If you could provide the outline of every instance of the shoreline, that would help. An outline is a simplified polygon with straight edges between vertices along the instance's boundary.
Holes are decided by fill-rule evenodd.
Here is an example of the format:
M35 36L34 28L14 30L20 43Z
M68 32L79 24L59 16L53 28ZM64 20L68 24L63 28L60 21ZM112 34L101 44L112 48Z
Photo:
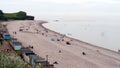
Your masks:
M66 37L72 39L76 41L90 45L90 46L99 48L108 50L113 52L118 53L118 52L110 49L98 46L87 42L83 41L80 40L75 38L69 37L65 35ZM44 24L50 23L48 22L42 22L44 23L40 23L40 26L44 28L45 29L57 34L62 36L64 34L59 33L48 28L43 25Z
M110 68L114 68L119 67L120 61L120 53L115 51L111 50L101 47L97 46L81 41L80 40L65 36L64 39L64 41L57 41L63 34L58 33L47 28L42 25L49 22L43 21L31 21L27 20L25 21L12 21L7 24L7 28L11 36L15 37L16 38L21 42L22 42L24 47L25 47L29 45L35 46L33 50L36 54L45 58L45 55L49 55L49 60L52 64L54 61L58 61L58 64L54 66L56 67L54 68L74 68L72 67L78 68L82 67L83 68L104 68L102 67ZM26 32L20 32L19 29L23 25ZM71 45L67 45L66 42L68 40L73 40L69 42L72 44ZM15 35L11 32L15 31L18 33ZM51 41L51 38L54 38L55 41ZM61 50L61 53L59 53L59 50ZM41 32L36 32L36 30L39 31ZM27 28L30 27L30 29ZM84 51L85 55L83 53ZM47 33L46 31L47 29ZM44 36L43 34L44 32ZM15 26L17 27L14 27ZM26 30L27 29L29 30Z
M78 39L72 38L67 36L65 37L76 41L79 42L86 44L88 45L85 47L89 46L90 47L97 48L96 51L99 51L99 48L101 51L101 49L106 51L110 51L116 53L116 54L120 54L119 52L109 49L102 47L89 43L88 43L84 41L82 41ZM64 35L62 34L61 34L52 30L49 29L42 24L46 24L50 22L44 22L46 23L41 23L40 26L47 30L48 30L59 35ZM105 54L107 53L101 52ZM112 54L111 53L111 55L112 55Z

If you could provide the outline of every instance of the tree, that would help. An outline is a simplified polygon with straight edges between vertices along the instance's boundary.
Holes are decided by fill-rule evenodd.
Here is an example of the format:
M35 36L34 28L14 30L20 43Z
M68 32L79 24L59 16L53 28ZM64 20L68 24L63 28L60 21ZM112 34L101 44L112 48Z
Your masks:
M18 19L23 20L25 19L27 14L26 13L26 12L21 11L19 12L18 12L16 16L17 16Z
M0 12L0 16L4 14L3 13L1 9Z
M7 19L8 18L4 17L4 12L3 14L2 10L0 10L0 20L3 20L7 21Z
M4 18L3 17L3 13L1 9L0 11L0 19Z

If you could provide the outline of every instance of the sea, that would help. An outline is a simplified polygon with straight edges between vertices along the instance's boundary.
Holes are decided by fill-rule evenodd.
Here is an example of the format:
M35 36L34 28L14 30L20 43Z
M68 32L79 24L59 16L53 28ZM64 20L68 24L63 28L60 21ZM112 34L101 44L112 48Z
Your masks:
M120 48L120 21L119 16L82 16L84 17L80 16L71 16L59 17L61 16L57 17L58 16L54 17L51 17L47 19L48 23L44 24L45 27L57 32L62 33L60 34L64 34L70 37L78 39L85 42L90 43L94 45L102 47L116 51L118 51Z

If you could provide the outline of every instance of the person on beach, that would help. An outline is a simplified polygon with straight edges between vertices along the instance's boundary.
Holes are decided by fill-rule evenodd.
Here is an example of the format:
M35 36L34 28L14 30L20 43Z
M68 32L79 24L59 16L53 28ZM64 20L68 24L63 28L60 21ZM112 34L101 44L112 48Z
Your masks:
M37 30L36 28L37 34L39 32L38 28Z
M33 46L30 47L33 49Z
M44 33L41 34L44 35Z
M99 52L99 50L95 50L98 52Z
M17 34L17 32L13 32L16 34Z
M61 50L59 50L59 53L61 53Z
M86 55L86 53L84 52L81 53L84 55Z
M71 45L69 41L66 42L67 45Z
M58 38L57 41L60 41Z
M52 64L58 64L58 62L56 61Z
M28 30L27 28L26 30Z

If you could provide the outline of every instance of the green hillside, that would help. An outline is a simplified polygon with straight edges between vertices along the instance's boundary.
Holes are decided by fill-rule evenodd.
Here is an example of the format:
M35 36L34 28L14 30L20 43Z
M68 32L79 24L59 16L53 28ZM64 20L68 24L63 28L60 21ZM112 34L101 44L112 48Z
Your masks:
M4 16L7 17L16 17L17 13L11 13L13 14L9 13L5 13Z
M4 13L4 17L9 18L9 19L16 18L17 17L17 13Z
M3 13L1 9L0 12L0 20L34 20L34 16L28 16L26 12L22 11L21 11L14 13Z

